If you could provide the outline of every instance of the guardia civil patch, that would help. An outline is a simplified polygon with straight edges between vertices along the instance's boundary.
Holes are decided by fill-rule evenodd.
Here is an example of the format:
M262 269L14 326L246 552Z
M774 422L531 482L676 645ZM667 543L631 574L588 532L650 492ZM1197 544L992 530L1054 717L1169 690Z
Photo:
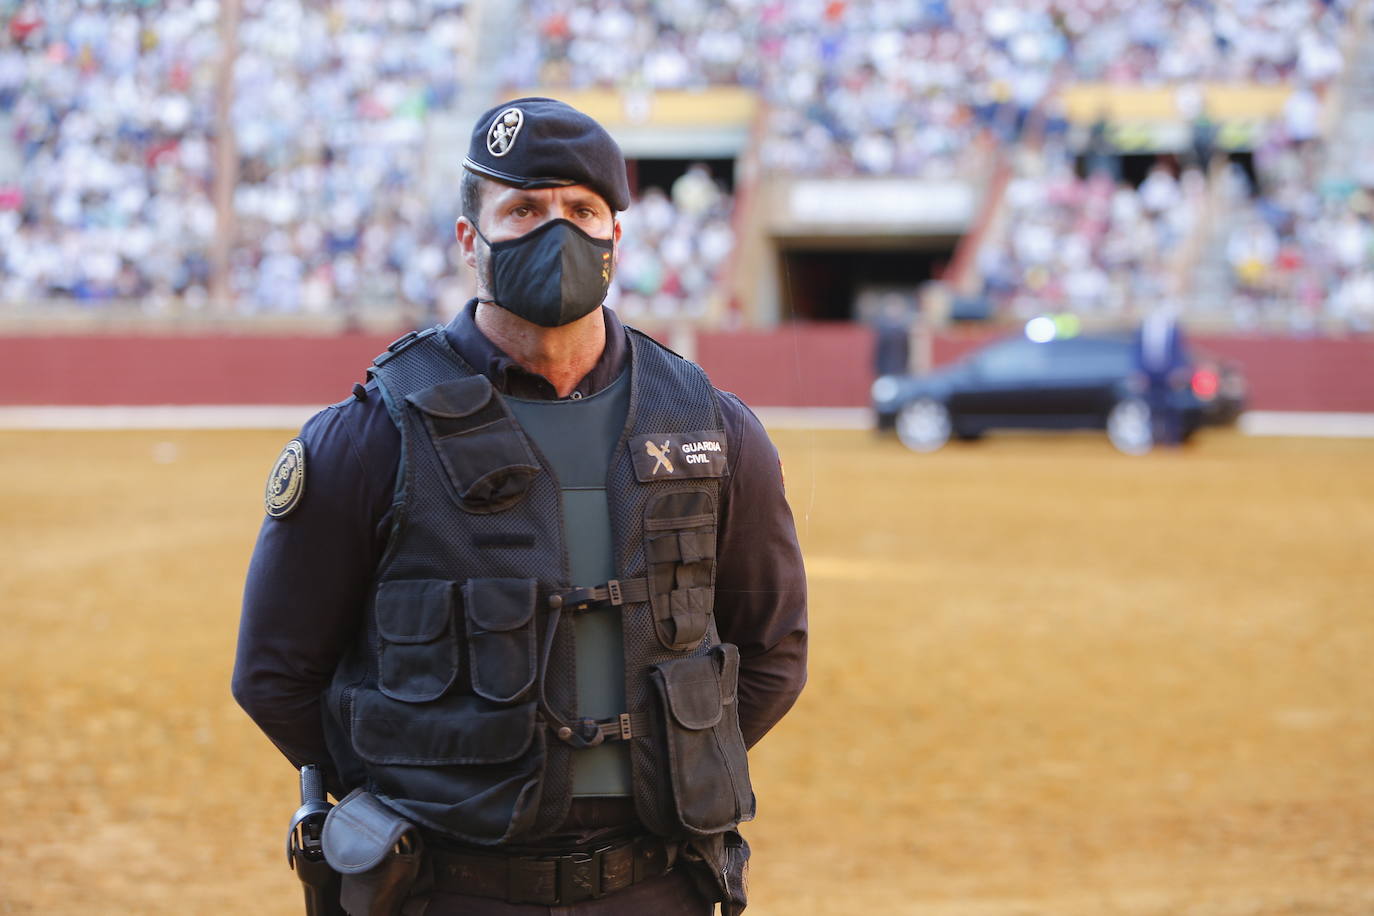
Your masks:
M665 479L720 477L725 473L727 460L724 438L720 433L708 432L635 436L629 440L629 445L637 479L642 482Z
M267 481L265 493L265 506L267 514L274 518L280 518L289 514L298 506L303 495L305 483L305 446L299 438L293 438L287 444L274 465Z

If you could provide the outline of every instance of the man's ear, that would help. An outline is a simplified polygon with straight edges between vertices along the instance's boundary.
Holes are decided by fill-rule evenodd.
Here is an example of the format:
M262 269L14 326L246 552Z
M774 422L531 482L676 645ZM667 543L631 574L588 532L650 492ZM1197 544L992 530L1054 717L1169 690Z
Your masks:
M476 245L478 241L478 235L476 229L466 217L459 217L455 224L455 235L464 262L476 272L477 266Z
M620 251L620 243L622 231L621 221L617 218L613 218L613 231L612 238L615 261L618 262Z

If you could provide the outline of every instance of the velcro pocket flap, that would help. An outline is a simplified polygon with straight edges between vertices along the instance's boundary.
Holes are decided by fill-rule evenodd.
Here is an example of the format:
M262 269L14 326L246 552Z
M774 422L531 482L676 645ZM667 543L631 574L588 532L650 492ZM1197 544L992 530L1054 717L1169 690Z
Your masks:
M505 632L527 625L534 611L537 581L533 579L469 579L462 585L470 630Z
M473 692L494 702L503 703L515 701L533 685L537 668L537 642L533 622L537 592L536 579L476 578L463 583L463 594Z
M651 563L668 562L694 563L715 557L716 531L714 527L665 533L656 535L649 535L646 542L647 550L646 560Z
M469 416L484 407L491 399L493 389L489 380L483 375L474 375L460 379L447 381L410 394L405 398L430 416L454 419Z
M370 871L382 862L407 833L415 830L415 826L379 801L371 794L360 788L354 790L329 812L325 821L321 840L326 860L335 871L344 874L359 874Z
M522 500L541 468L524 435L508 415L485 377L476 376L445 382L408 395L407 400L420 411L438 457L454 488L454 495L462 509L476 514L487 514L505 510Z
M520 758L529 747L535 732L536 702L513 706L497 706L478 697L453 693L431 703L413 704L401 703L375 691L358 691L354 696L352 742L355 751L368 763L383 765L436 766L510 763Z
M686 729L696 730L712 727L721 720L723 706L719 672L714 655L710 654L663 663L660 668L667 704L675 720Z
M385 581L379 586L376 603L376 615L379 635L389 642L401 644L415 644L431 642L442 635L452 619L453 582L447 580L427 579Z

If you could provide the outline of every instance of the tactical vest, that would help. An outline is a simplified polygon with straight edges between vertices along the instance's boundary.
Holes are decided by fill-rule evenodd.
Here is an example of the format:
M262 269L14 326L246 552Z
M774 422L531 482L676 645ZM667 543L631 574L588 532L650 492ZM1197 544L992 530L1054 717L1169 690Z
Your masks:
M719 641L712 612L720 480L728 459L716 397L702 370L631 330L628 417L610 461L606 483L617 577L595 587L573 587L559 485L550 464L520 426L504 398L450 348L440 327L405 336L377 358L371 371L403 440L392 527L358 644L339 666L327 695L330 749L344 784L363 785L404 816L452 838L485 845L531 842L558 829L570 809L574 755L611 740L628 743L634 808L646 828L666 837L715 837L755 814L736 704L739 650ZM618 609L623 640L625 710L612 718L588 719L578 710L573 615L606 603Z

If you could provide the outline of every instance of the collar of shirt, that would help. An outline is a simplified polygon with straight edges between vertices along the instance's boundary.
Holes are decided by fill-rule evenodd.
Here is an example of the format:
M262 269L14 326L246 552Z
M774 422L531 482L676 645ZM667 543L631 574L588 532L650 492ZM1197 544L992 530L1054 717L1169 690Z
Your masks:
M530 399L557 400L558 396L553 386L542 376L525 369L481 333L475 322L477 301L474 297L445 328L447 340L460 357L474 369L487 376L495 389L503 394ZM606 345L597 363L577 385L568 397L576 399L594 394L607 386L617 378L625 366L627 355L624 327L613 310L603 307L606 336Z

